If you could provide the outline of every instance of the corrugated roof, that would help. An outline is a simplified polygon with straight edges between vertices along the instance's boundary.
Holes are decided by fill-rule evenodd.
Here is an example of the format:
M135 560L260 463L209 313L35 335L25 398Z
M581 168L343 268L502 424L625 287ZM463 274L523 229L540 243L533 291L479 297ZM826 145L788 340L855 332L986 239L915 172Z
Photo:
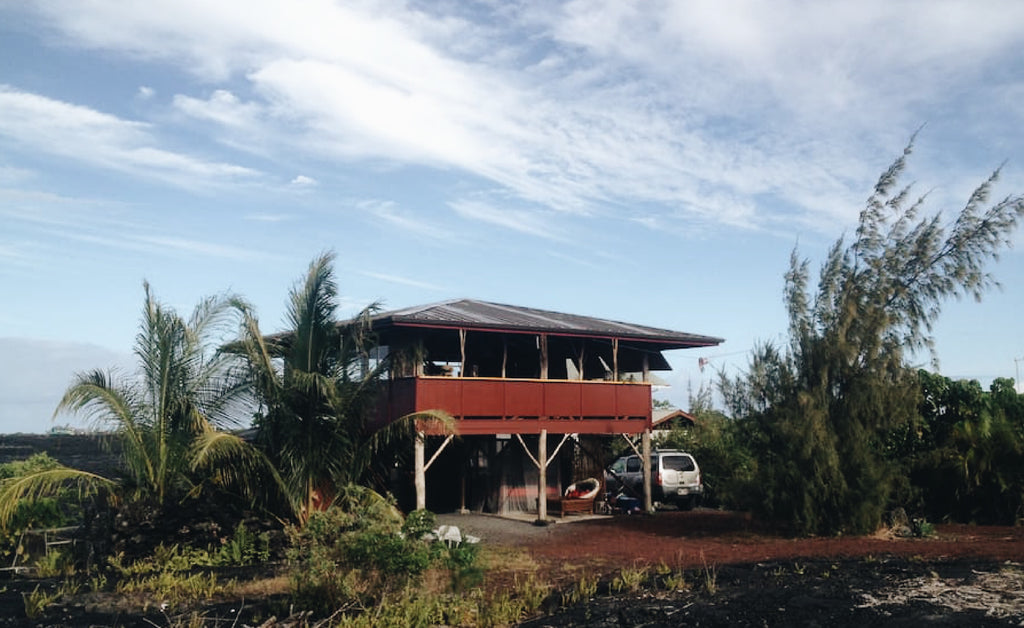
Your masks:
M563 335L631 339L658 343L676 348L719 345L724 339L645 326L604 319L468 299L459 299L386 312L374 316L374 327L381 328L391 326L423 326L441 328L471 328L521 332L544 333Z
M678 408L670 409L655 409L652 413L652 426L657 426L676 418L682 418L693 424L697 423L696 417Z

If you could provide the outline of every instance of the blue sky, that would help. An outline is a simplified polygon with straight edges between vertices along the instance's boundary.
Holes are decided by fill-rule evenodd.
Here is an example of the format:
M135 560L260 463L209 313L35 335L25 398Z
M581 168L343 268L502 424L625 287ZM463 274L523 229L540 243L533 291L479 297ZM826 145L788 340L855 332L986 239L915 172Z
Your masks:
M187 313L202 297L233 290L254 302L265 330L281 329L287 291L319 252L335 250L345 314L376 299L393 308L466 297L596 316L727 338L716 350L675 352L662 397L686 406L687 388L712 378L697 368L699 356L730 373L743 368L755 341L783 339L782 279L792 247L817 260L838 235L850 231L875 179L923 124L907 180L929 195L929 211L958 210L973 188L1005 160L996 196L1021 193L1024 155L1024 2L640 2L384 1L330 2L42 0L0 4L0 351L0 431L46 431L57 400L76 370L129 364L147 279L160 300ZM1024 351L1019 315L1024 301L1024 237L1016 233L1014 245L991 270L1004 287L981 302L950 303L935 330L940 371L952 377L1014 377Z

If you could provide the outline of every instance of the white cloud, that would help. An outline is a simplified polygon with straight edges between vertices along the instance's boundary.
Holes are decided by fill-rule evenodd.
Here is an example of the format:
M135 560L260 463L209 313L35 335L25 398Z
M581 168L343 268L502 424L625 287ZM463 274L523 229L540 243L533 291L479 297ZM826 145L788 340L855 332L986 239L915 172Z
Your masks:
M142 100L148 100L153 98L155 94L155 90L153 88L146 86L139 86L137 93L137 97Z
M234 127L251 125L256 107L243 105L234 94L226 90L216 90L208 100L203 100L179 94L175 95L173 101L174 107L186 114L194 117L214 121L224 125Z
M418 288L433 291L441 291L445 289L432 283L416 280L401 276L390 274L365 271L361 271L359 274L375 279L391 283Z
M246 216L244 219L259 222L277 223L291 220L292 216L284 214L277 214L260 213L256 214L251 214Z
M0 260L3 260L4 264L24 264L26 255L25 250L26 247L21 243L17 242L13 243L8 243L0 242Z
M119 203L87 198L66 197L50 193L25 192L0 188L0 217L7 227L0 237L0 250L6 249L6 255L28 268L44 262L58 251L61 257L83 254L73 244L86 244L99 249L129 251L152 255L203 257L232 260L266 260L269 256L265 251L195 238L186 226L181 235L168 232L156 232L151 220L132 211L133 207ZM8 239L11 232L22 234L17 242Z
M0 165L0 185L8 185L25 181L33 177L34 173L27 169Z
M791 221L817 230L852 219L879 166L863 157L896 154L909 134L946 101L970 95L1004 111L1017 109L1005 80L982 85L973 77L1014 62L1023 38L1024 5L1014 2L974 3L948 0L925 4L876 1L834 3L587 0L552 4L475 5L472 13L459 4L411 5L395 0L340 5L323 0L302 4L185 0L155 9L105 0L87 3L59 0L41 5L48 19L79 45L119 51L192 70L216 88L209 97L175 96L177 111L212 125L230 145L265 154L274 146L337 159L423 165L468 176L469 182L539 207L582 215L624 213L629 220L648 212L673 221L773 229ZM222 88L229 81L245 87L245 100ZM478 209L467 213L501 225L503 220ZM147 129L128 125L122 132L145 133ZM993 137L1006 136L1006 129L987 129ZM152 157L163 168L183 168ZM825 207L821 198L841 199ZM954 127L971 121L948 120Z
M297 187L307 187L316 186L318 182L313 178L301 174L296 176L290 181L290 185Z
M390 229L397 229L428 241L447 242L453 239L452 231L440 227L436 221L427 221L416 218L413 212L401 209L396 203L390 201L374 200L363 200L355 202L355 206L382 221Z
M492 204L475 200L461 200L450 203L451 207L456 213L464 218L547 239L561 241L566 240L542 215L528 211L511 209L504 207L498 207Z
M157 147L149 124L126 120L88 108L17 90L0 84L0 136L5 136L33 149L65 158L180 185L213 185L254 179L259 173L248 168L221 162L209 161Z
M135 237L135 242L144 250L149 251L158 250L166 253L181 253L201 255L207 257L235 260L239 261L261 259L266 259L266 254L262 251L187 238L162 236L140 235Z

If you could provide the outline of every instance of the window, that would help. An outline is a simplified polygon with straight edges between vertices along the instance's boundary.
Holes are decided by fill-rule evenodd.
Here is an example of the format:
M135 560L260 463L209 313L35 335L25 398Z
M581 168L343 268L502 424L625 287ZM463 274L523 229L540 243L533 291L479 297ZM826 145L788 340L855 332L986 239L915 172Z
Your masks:
M677 456L664 456L662 460L663 468L678 471L693 471L695 467L692 457L679 455Z
M634 456L627 459L626 466L626 473L636 473L641 471L641 462L638 457Z

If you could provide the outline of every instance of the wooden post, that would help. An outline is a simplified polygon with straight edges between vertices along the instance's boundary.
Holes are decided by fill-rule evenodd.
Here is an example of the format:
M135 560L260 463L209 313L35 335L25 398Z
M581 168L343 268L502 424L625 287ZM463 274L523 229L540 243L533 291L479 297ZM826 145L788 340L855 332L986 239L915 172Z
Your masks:
M539 336L540 362L540 379L548 379L548 336L543 334Z
M424 462L425 454L425 436L423 432L417 430L414 440L414 484L416 496L416 509L420 510L425 509L425 466Z
M503 336L502 340L503 346L503 351L501 371L501 378L506 378L506 372L508 352L508 343L507 338Z
M538 507L538 522L546 522L547 518L547 492L546 488L547 484L547 475L546 471L547 465L547 429L541 429L539 437L538 450L538 486L539 490Z
M618 355L619 343L619 339L614 337L612 341L613 359L613 381L619 381Z
M466 329L459 329L461 363L460 364L460 377L466 377L466 354L465 350L466 340Z
M649 382L650 378L649 357L647 353L644 353L642 362L643 374L643 382Z
M648 513L653 513L652 488L653 483L651 459L651 430L648 428L643 432L641 441L642 459L644 483L644 511Z

